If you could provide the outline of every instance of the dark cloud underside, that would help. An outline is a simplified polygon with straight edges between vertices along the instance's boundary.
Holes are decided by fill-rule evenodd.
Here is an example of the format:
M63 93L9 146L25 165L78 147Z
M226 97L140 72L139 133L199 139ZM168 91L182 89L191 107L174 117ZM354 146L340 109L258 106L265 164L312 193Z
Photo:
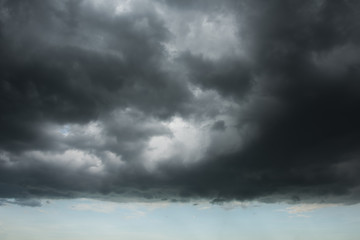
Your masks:
M354 0L340 1L279 1L188 1L102 1L96 0L70 1L11 1L1 0L0 8L0 198L17 198L13 204L39 206L38 202L27 199L47 197L74 197L162 199L183 199L204 198L215 201L259 199L265 201L297 200L359 202L360 170L360 45L360 4Z

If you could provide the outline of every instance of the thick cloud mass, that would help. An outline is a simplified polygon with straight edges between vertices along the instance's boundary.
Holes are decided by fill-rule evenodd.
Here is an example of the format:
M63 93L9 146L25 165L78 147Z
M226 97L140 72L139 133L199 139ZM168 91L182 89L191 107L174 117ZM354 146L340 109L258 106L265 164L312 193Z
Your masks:
M12 203L38 207L39 202L30 198L58 198L87 197L121 199L131 198L161 200L187 200L203 198L216 202L229 200L296 201L316 201L359 202L360 172L360 14L360 4L356 0L333 1L319 0L217 1L80 0L54 1L0 0L0 199L13 198ZM0 205L10 201L1 199Z

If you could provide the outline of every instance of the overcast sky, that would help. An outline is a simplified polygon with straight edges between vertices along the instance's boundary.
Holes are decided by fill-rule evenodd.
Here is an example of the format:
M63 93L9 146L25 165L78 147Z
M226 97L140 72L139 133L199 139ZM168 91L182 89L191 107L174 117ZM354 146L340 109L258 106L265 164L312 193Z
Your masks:
M1 204L40 206L44 199L64 199L85 198L118 201L184 202L203 201L218 203L233 201L345 204L359 203L360 197L360 45L360 2L355 0L288 0L191 1L179 0L0 0L0 192Z

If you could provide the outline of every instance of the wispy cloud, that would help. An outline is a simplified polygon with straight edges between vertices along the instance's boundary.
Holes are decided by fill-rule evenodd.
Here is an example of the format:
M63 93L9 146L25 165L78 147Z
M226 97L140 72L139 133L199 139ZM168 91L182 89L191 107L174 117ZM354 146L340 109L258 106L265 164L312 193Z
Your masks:
M309 215L303 214L305 213L309 213L319 209L331 207L341 206L341 204L329 204L315 203L313 204L301 204L289 207L283 210L278 210L280 211L284 211L291 215L291 217L310 217Z
M146 215L149 212L159 208L163 208L168 206L168 203L162 202L153 202L144 203L140 202L130 203L119 203L103 201L96 201L88 199L82 199L80 203L73 204L71 207L72 210L79 211L89 211L93 212L110 214L118 210L126 210L131 212L124 218L130 219L142 217Z
M114 203L106 202L101 202L97 203L82 203L76 204L71 206L71 209L78 211L90 211L102 213L110 213L115 211L118 207L118 205Z

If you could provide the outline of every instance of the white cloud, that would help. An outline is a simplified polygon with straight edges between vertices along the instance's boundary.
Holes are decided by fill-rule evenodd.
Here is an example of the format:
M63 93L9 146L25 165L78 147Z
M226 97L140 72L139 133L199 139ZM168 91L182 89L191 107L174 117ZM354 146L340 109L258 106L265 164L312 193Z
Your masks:
M25 157L31 158L51 165L61 167L65 167L71 170L80 170L95 174L99 174L103 172L104 168L102 161L98 157L94 155L81 150L74 149L70 149L62 153L55 153L36 151L30 151L25 154Z
M188 121L179 117L175 117L169 122L163 123L171 132L170 136L153 136L148 143L148 147L144 153L145 164L150 170L155 167L156 163L178 157L182 160L184 164L195 162L201 159L204 155L209 142L207 133L201 129L201 127L195 123Z
M288 207L284 210L280 210L283 211L284 211L291 215L299 217L308 217L310 216L303 214L305 213L309 213L315 211L315 210L329 207L333 207L340 206L340 204L323 204L316 203L312 204L301 204L289 207Z

